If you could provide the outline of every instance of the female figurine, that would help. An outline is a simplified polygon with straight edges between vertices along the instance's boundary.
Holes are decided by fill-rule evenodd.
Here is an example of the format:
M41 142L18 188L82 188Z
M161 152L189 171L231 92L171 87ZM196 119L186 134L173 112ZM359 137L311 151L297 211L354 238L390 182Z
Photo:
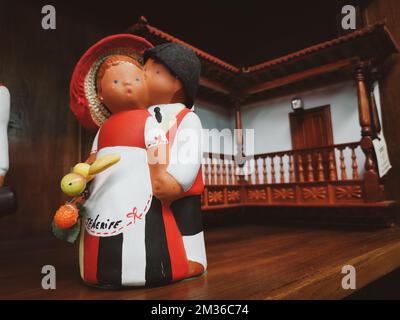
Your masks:
M158 127L158 123L147 110L148 91L140 61L143 51L152 45L145 40L131 35L115 35L102 40L90 48L77 64L71 82L71 108L86 127L100 127L94 141L92 153L97 159L109 154L120 154L120 161L111 167L95 176L90 185L90 195L84 205L85 213L83 217L80 241L80 262L81 276L86 283L102 287L137 286L146 285L146 261L145 232L146 218L153 196L151 179L166 172L167 140L163 131ZM159 278L163 275L152 275Z

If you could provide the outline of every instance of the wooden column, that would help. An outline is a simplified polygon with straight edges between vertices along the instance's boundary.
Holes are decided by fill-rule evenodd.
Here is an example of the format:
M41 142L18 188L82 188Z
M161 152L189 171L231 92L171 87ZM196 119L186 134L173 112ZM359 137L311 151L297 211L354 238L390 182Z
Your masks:
M237 163L239 170L240 175L239 178L239 184L243 183L244 181L244 175L243 177L244 171L243 169L245 162L243 146L243 139L242 124L240 108L241 103L242 99L238 98L234 100L235 106L235 127L236 131L235 133L237 152L235 156L235 160Z
M364 193L366 201L374 202L375 201L383 201L383 191L380 185L373 146L372 142L373 138L373 133L371 119L372 119L369 99L370 91L367 87L365 78L367 65L366 63L360 63L356 69L356 75L358 98L358 102L359 120L361 128L361 139L360 144L365 156L365 161L364 168L365 166L364 181Z
M238 130L242 130L242 124L240 108L240 102L241 101L237 100L235 102L235 129ZM238 152L243 151L243 136L241 132L236 132L236 142L238 150Z
M370 94L371 102L371 114L372 120L371 118L373 132L373 136L376 137L381 131L381 125L378 112L376 103L375 96L372 90L371 90Z

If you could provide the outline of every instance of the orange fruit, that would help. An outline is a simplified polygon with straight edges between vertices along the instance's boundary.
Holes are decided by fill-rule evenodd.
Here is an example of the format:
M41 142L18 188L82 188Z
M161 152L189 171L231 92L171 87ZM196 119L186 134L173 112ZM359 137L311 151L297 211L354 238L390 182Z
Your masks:
M70 228L76 224L79 216L78 208L75 205L71 204L65 204L59 208L55 214L54 219L54 223L58 228L62 229L66 229Z

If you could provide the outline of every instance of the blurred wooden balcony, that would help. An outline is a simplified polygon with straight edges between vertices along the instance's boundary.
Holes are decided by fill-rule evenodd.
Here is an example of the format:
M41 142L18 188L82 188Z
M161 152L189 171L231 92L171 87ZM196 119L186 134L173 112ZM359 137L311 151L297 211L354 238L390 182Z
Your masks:
M202 210L208 210L242 206L381 206L385 207L394 204L393 200L388 202L384 197L384 186L379 179L376 185L371 185L371 181L365 179L365 166L369 160L365 155L359 142L351 142L349 143L332 145L320 148L299 149L260 154L239 158L229 155L210 153L204 153L202 168L205 187L202 197ZM378 194L372 192L371 197L371 190L378 190Z

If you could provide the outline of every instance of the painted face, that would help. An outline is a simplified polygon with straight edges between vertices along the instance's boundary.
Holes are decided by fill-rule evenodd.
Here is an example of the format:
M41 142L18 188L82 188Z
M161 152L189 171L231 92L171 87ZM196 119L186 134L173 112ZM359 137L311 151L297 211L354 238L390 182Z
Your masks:
M171 103L178 102L184 102L184 98L183 87L181 81L171 73L167 67L160 63L150 58L146 62L144 67L144 71L146 80L148 86L149 94L149 105L154 105Z
M124 61L107 68L99 83L99 90L98 94L100 99L107 107L111 113L115 113L123 111L141 108L145 108L148 106L147 97L147 86L144 80L144 72L140 67L132 63Z

